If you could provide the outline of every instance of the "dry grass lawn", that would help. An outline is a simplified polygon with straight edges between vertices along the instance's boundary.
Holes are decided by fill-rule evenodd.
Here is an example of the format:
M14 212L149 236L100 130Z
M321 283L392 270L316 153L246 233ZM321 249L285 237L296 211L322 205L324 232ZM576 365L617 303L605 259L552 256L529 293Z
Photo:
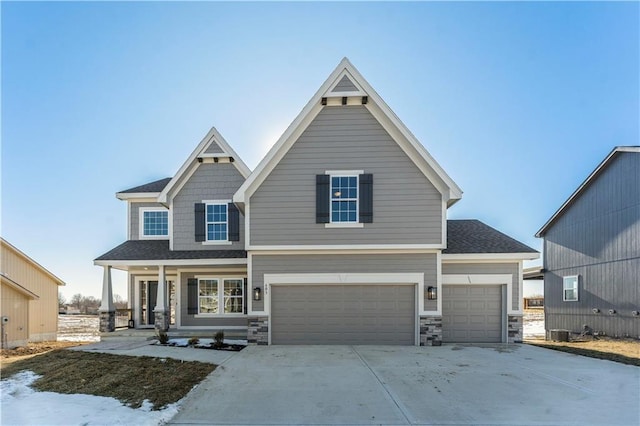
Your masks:
M31 342L27 346L10 349L0 349L1 365L3 365L23 359L31 357L57 349L67 348L81 345L85 343L73 342L62 342L52 341L50 342L39 342L35 343Z
M600 338L596 339L587 337L569 342L559 342L540 340L526 340L525 343L547 348L590 357L609 360L631 365L640 366L640 341L631 339L622 339Z
M139 357L56 349L37 356L33 356L10 362L3 361L0 371L2 378L6 378L20 371L29 370L43 376L32 385L38 391L47 391L65 394L85 394L112 397L134 408L140 407L144 400L150 401L156 410L178 401L215 369L216 365L198 362L186 362L165 358Z

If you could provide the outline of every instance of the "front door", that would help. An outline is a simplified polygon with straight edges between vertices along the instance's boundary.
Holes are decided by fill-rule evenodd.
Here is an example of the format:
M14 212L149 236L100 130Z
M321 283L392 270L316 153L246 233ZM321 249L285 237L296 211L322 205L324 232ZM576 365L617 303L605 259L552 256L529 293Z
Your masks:
M139 283L139 298L140 302L139 309L139 324L150 326L155 324L155 315L153 311L156 305L157 301L158 281L141 280ZM176 310L176 289L175 280L167 280L167 297L169 302L170 314L170 325L175 325Z

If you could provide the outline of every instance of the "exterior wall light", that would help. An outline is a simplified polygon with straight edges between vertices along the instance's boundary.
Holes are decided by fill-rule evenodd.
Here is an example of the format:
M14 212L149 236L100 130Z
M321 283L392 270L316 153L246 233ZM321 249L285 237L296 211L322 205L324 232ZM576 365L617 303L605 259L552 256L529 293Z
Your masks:
M256 301L260 301L261 299L261 290L259 287L255 287L253 293L253 300Z
M600 313L600 309L598 308L593 308L592 311L594 314Z
M428 300L437 300L437 287L431 286L430 285L427 289L427 296Z

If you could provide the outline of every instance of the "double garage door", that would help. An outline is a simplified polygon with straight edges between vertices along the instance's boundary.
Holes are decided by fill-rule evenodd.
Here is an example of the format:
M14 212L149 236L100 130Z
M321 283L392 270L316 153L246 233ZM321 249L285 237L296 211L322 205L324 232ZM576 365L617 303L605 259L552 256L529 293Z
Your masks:
M416 285L277 285L271 286L271 344L367 344L390 345L414 345L416 337Z
M442 320L443 342L470 343L482 343L491 342L498 343L502 341L502 324L504 323L502 315L502 286L496 285L444 285L443 289L442 310L443 316Z

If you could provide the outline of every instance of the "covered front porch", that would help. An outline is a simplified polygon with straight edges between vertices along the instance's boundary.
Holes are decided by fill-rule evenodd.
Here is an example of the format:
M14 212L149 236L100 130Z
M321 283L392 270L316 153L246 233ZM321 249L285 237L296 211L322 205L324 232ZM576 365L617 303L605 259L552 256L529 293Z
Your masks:
M246 252L239 250L170 251L167 241L134 241L126 242L95 260L93 264L103 267L102 296L100 309L100 332L124 335L145 330L151 333L179 331L184 336L187 331L209 330L240 331L246 335L248 292L246 286L247 279ZM112 273L114 269L127 271L127 299L130 312L129 329L116 331L116 312L113 301Z

